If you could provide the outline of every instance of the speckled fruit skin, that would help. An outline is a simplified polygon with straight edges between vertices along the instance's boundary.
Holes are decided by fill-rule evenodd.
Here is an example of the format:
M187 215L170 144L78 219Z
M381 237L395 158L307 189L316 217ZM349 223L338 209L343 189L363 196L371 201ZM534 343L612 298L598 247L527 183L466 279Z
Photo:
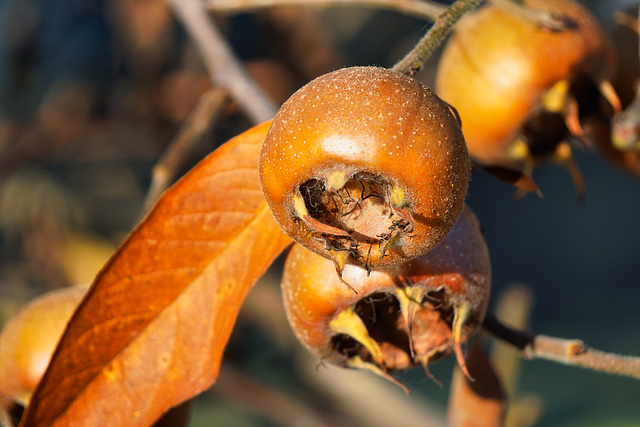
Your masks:
M290 323L296 335L305 347L322 359L343 366L351 366L345 355L334 350L331 340L334 335L330 327L331 321L342 311L374 293L395 293L405 286L424 288L428 291L445 289L446 303L457 307L467 303L470 313L462 329L462 343L475 332L484 318L489 300L491 281L491 267L488 249L477 219L469 208L465 207L454 227L444 240L428 253L388 271L373 271L369 274L362 268L348 264L344 270L344 278L356 288L358 296L343 285L333 272L332 263L299 245L293 246L286 259L282 283L284 305ZM413 337L414 359L407 351L385 342L380 343L384 356L383 370L403 369L426 361L418 362L420 358L428 355L428 362L450 353L453 349L451 319L443 319L439 311L424 305L417 312L413 326ZM406 327L399 318L390 328L398 327L400 335L407 333Z
M545 9L553 13L570 17L577 24L577 29L558 32L546 30L491 5L486 6L466 16L457 23L454 35L447 43L440 60L436 80L436 93L459 111L469 151L473 159L492 164L511 164L515 161L509 157L509 147L525 120L533 113L543 94L557 82L584 73L595 80L606 79L613 71L615 59L609 39L595 18L580 4L566 0L527 0L526 5L533 9Z
M335 71L319 77L300 89L286 101L274 119L263 146L259 173L265 197L277 222L294 239L320 255L330 257L322 233L312 233L308 224L301 220L294 206L294 196L300 192L300 185L311 179L326 180L337 173L349 177L360 171L382 177L402 195L403 204L397 208L405 208L412 213L414 223L410 232L396 236L384 251L374 244L369 246L366 260L350 255L346 262L374 268L392 264L421 255L440 241L453 226L462 208L466 195L470 171L470 161L459 125L448 107L431 90L414 80L386 69L374 67L354 67Z
M0 392L13 398L23 403L27 402L31 393L45 371L54 350L73 312L86 293L87 287L71 287L48 292L25 305L20 311L5 324L0 335Z

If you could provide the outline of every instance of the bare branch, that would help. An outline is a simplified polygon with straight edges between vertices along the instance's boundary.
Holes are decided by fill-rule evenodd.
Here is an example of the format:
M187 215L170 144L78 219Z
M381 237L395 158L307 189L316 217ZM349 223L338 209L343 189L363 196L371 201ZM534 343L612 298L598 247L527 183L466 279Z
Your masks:
M498 338L515 346L522 351L523 357L530 359L538 358L601 372L640 379L640 357L619 355L589 348L581 340L564 339L541 335L534 335L524 331L517 330L505 325L498 320L493 313L488 313L482 326Z
M178 18L183 24L198 48L213 80L214 85L222 87L228 90L231 96L254 123L266 121L274 116L278 108L265 96L262 91L248 75L208 15L203 2L199 0L166 0Z
M154 167L152 173L152 180L143 207L143 214L147 212L159 196L175 179L181 165L193 147L213 124L219 115L228 98L228 93L225 89L215 88L203 94L198 103L176 137L172 141Z
M534 344L524 351L524 356L528 358L541 358L573 366L581 367L587 369L640 379L640 357L626 356L601 351L589 348L581 340L571 340L563 339L541 335L535 337Z
M406 75L413 76L420 70L426 61L434 51L445 39L452 30L455 23L466 13L473 10L481 4L483 0L458 0L436 18L434 24L428 32L406 56L393 66L392 70Z
M446 6L436 2L419 0L208 0L207 5L210 10L219 13L237 13L259 9L288 6L322 8L335 7L353 7L357 6L392 10L401 13L421 18L434 18L446 10Z

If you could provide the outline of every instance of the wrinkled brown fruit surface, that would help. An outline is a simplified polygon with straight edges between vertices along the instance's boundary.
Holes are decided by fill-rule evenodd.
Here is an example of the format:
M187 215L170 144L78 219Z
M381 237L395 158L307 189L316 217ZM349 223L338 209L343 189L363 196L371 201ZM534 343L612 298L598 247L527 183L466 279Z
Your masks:
M332 262L316 255L299 245L294 245L287 257L282 284L284 301L287 314L296 334L303 344L322 359L347 367L369 369L390 379L388 371L422 365L427 368L428 363L453 352L464 369L461 345L478 327L484 318L490 291L490 265L487 247L475 215L466 207L458 221L446 238L430 252L407 263L386 271L375 270L368 273L365 269L352 265L345 266L343 278L358 291L357 295L343 284L335 274Z
M370 269L401 262L421 255L440 241L453 226L463 206L470 173L470 162L460 128L449 107L430 90L416 81L386 69L373 67L354 67L340 70L322 76L303 87L284 104L273 121L261 153L260 176L265 197L277 221L290 236L313 251L333 260L339 272L347 262Z

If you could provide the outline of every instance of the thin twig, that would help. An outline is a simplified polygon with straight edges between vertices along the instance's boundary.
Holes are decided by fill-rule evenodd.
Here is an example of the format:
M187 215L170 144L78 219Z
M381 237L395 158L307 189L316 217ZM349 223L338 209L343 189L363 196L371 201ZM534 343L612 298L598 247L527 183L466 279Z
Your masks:
M210 10L219 13L237 13L274 7L291 7L289 6L302 7L324 8L333 7L366 7L392 10L401 13L425 19L434 18L446 10L446 6L436 2L420 0L304 0L208 0L207 5Z
M434 24L428 32L406 56L393 66L392 70L396 72L410 76L415 75L421 68L437 47L444 41L446 37L452 30L455 24L464 14L473 10L481 4L483 0L458 0L436 18Z
M176 178L179 169L193 147L218 118L228 98L228 92L220 88L214 88L204 93L196 106L176 137L172 141L154 167L152 173L152 180L143 207L143 214L147 212L159 196Z
M268 99L257 85L248 75L208 15L204 3L200 0L166 0L174 12L176 16L183 24L197 46L208 69L215 86L219 86L228 90L231 96L254 123L260 123L273 117L277 109L273 102Z
M523 357L530 359L539 358L596 371L640 379L640 357L632 356L625 356L593 349L588 347L580 340L563 339L542 335L534 335L527 332L514 329L503 324L490 312L485 319L483 327L497 337L515 346L522 351Z

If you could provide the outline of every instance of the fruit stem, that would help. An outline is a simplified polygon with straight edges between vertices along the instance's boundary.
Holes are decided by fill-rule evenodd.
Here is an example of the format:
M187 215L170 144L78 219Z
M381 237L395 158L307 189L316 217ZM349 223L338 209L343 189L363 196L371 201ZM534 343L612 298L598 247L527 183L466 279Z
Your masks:
M415 75L421 68L434 51L445 39L452 30L454 25L464 14L473 10L479 6L482 2L481 0L458 0L435 18L434 24L421 40L417 44L407 55L392 67L393 71L409 76Z
M522 356L528 359L543 359L581 368L638 379L640 379L640 357L632 356L625 356L592 349L579 340L558 338L542 335L538 335L512 328L502 323L493 313L488 312L483 323L483 327L497 338L513 345L521 351Z

